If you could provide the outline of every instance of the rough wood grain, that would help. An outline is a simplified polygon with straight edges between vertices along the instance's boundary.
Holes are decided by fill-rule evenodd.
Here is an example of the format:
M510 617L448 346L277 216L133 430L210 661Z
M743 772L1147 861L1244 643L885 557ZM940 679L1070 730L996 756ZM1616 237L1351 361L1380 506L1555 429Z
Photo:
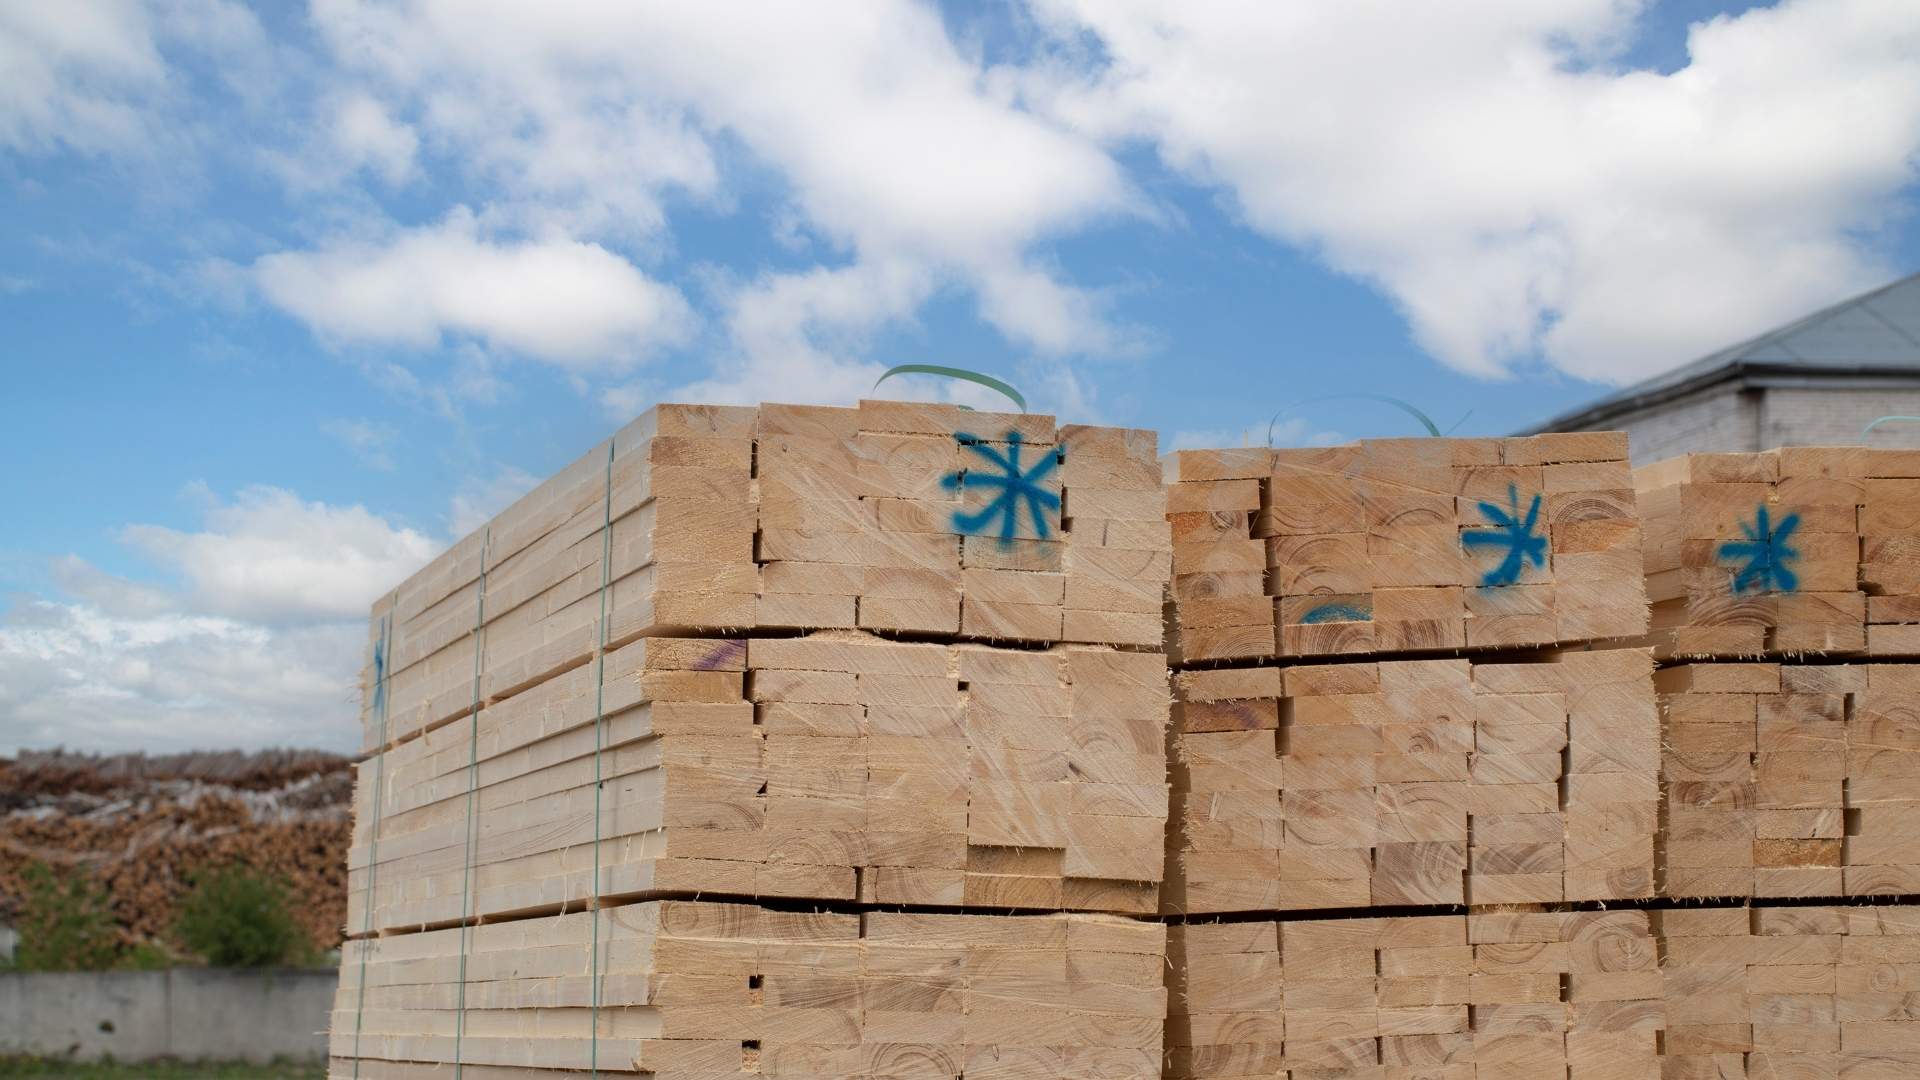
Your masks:
M1174 578L1168 618L1169 653L1176 662L1272 656L1315 656L1479 650L1627 637L1646 632L1647 612L1639 576L1641 536L1623 436L1615 432L1504 439L1385 439L1327 448L1175 451L1164 459Z
M1183 914L1404 905L1534 903L1652 897L1660 754L1650 655L1641 650L1573 651L1521 662L1430 659L1195 671L1177 674L1172 745L1174 795L1162 911Z
M1830 665L1728 662L1687 664L1662 670L1657 676L1663 715L1662 775L1665 827L1661 836L1660 892L1669 897L1808 897L1915 893L1920 890L1920 728L1913 705L1920 697L1920 667L1889 664Z
M993 916L879 913L852 915L774 911L752 905L666 901L472 928L467 934L463 1015L459 930L354 941L346 949L331 1030L332 1076L397 1077L451 1076L456 1059L464 1076L556 1078L585 1070L677 1080L746 1076L880 1080L910 1076L1104 1077L1113 1080L1152 1080L1161 1074L1166 929L1158 925L1092 915ZM600 1009L593 1011L596 966Z
M1438 1080L1541 1080L1552 1077L1658 1078L1664 990L1655 941L1642 911L1455 915L1175 925L1169 929L1168 1077L1178 1080L1245 1078L1414 1078Z
M586 661L600 640L604 583L607 640L615 645L647 635L854 627L979 640L1098 643L1157 649L1173 551L1152 432L1054 423L1051 417L968 412L957 407L869 401L856 408L659 405L543 483L377 602L371 622L364 681L386 680L385 714L363 710L363 749L402 738L459 718L480 700L507 698Z
M1920 469L1912 452L1851 447L1794 447L1753 454L1692 454L1641 468L1633 475L1646 528L1645 567L1653 610L1653 639L1663 658L1735 659L1813 654L1909 657L1920 655Z
M1094 646L1057 646L1043 651L886 641L860 631L824 631L801 637L752 639L642 638L608 654L600 694L601 665L584 665L362 763L349 872L349 928L363 927L371 879L374 928L388 930L558 909L597 896L725 895L1053 910L1154 911L1168 801L1165 759L1167 683L1163 656ZM599 737L599 826L595 819L595 705L606 711ZM597 833L601 878L592 878ZM382 778L378 813L370 785Z

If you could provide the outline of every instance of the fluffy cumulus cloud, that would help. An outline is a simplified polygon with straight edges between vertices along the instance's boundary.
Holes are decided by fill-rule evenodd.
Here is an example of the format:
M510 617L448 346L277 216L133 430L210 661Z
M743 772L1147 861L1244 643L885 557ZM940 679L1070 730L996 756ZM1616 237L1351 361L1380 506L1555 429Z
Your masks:
M1052 355L1108 350L1121 339L1100 296L1064 279L1035 254L1035 246L1103 217L1140 209L1122 170L1095 142L1025 108L955 44L936 9L910 0L827 6L636 5L610 0L565 0L536 7L500 1L462 8L369 0L317 0L313 20L338 63L381 100L380 117L419 139L387 138L370 111L365 125L399 162L413 145L433 145L493 194L482 216L502 232L540 230L650 252L673 243L666 205L675 197L733 210L729 176L776 176L783 230L795 245L837 265L759 272L717 290L718 323L727 345L713 370L690 387L722 399L791 385L803 400L850 400L879 371L857 349L877 329L912 317L934 292L952 286L975 293L980 315L1021 347ZM318 275L285 280L275 270L314 265L307 253L288 253L260 265L267 298L317 327L340 335L351 321L383 329L387 340L421 343L428 318L400 318L366 288L308 299ZM549 360L604 350L604 338L590 338L577 349L521 349ZM604 391L610 403L629 400L634 382Z
M110 752L138 749L160 752L212 747L314 746L348 752L357 741L358 665L366 628L341 622L277 628L214 615L117 615L94 604L31 599L0 615L0 751L51 746Z
M371 169L391 185L400 185L411 179L416 170L417 136L409 125L396 122L379 102L367 94L357 93L347 97L336 107L331 134L333 147L346 162Z
M344 340L429 349L446 340L477 339L493 347L570 366L619 367L638 361L649 349L683 335L691 314L678 291L649 278L627 260L598 245L559 237L499 242L481 233L475 217L462 207L442 222L370 240L342 239L312 251L276 253L260 258L252 270L264 296L322 334Z
M103 0L95 5L9 4L0 7L0 70L8 73L0 82L0 146L18 150L44 150L59 146L92 153L134 148L148 127L139 100L164 85L166 68L155 42L155 30L144 8L133 0Z
M451 500L449 519L451 534L455 537L464 537L478 529L538 484L541 479L521 469L509 466L500 469L487 479L471 479L462 485Z
M230 616L286 620L362 617L375 595L426 562L438 547L435 540L409 528L397 528L360 506L340 507L304 500L282 488L256 487L244 490L230 504L207 496L204 528L194 533L145 524L127 527L124 540L179 575L192 602L202 610Z
M160 586L130 581L71 556L54 560L51 573L60 595L20 598L0 616L0 754L19 746L61 745L94 750L171 749L211 746L316 745L345 750L356 741L358 675L366 634L366 613L375 597L425 563L441 542L361 509L308 501L281 489L254 487L225 502L199 491L205 521L194 532L145 525L126 528L124 541L171 573L175 584Z
M1036 0L1058 46L1056 60L1020 76L1043 109L1112 144L1144 139L1185 176L1227 190L1251 227L1320 252L1336 268L1375 282L1402 306L1419 341L1449 365L1492 376L1535 354L1573 375L1610 382L1644 376L1887 275L1859 235L1895 209L1893 198L1913 181L1920 144L1920 14L1909 0L1793 0L1692 26L1687 65L1670 74L1620 68L1618 50L1637 32L1643 4L1630 0L1475 0L1465 5L1239 3L1166 6L1144 0Z
M0 11L0 150L103 153L195 142L184 102L202 82L180 66L191 57L235 88L266 86L301 123L263 133L257 160L314 216L243 275L264 299L331 341L416 351L451 344L597 372L627 368L694 333L696 319L674 281L719 279L702 312L705 371L620 374L596 388L610 404L671 385L724 398L790 385L810 400L845 400L875 369L868 342L956 289L1024 355L1070 357L1140 348L1113 298L1059 270L1050 244L1119 218L1144 228L1179 228L1159 175L1138 183L1131 148L1143 145L1198 188L1225 192L1247 226L1374 284L1399 305L1418 340L1444 363L1494 377L1537 359L1592 380L1631 380L1887 276L1869 237L1900 209L1920 155L1920 18L1910 0L1787 0L1692 26L1684 65L1669 73L1635 69L1624 58L1646 27L1647 0L1469 0L1463 5L1248 3L1168 5L1142 0L1026 0L983 52L969 20L916 0L850 5L631 4L618 0L441 4L417 0L310 0L302 42L269 41L252 15L228 0L14 5ZM684 207L719 216L761 215L795 258L778 265L710 267L675 228ZM404 191L408 222L387 205Z
M164 5L132 0L91 0L85 3L8 3L0 8L0 149L35 154L69 151L85 154L151 158L192 144L191 122L183 113L191 106L174 56L212 57L231 73L246 72L260 91L258 66L271 50L258 21L243 5L225 0L172 0Z

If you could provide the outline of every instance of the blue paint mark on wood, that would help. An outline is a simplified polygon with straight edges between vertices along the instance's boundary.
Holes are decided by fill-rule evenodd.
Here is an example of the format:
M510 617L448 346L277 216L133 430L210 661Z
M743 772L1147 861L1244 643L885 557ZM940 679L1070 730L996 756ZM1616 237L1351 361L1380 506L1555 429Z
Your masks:
M1363 621L1371 621L1372 617L1371 613L1349 604L1335 602L1320 605L1305 612L1299 620L1301 624L1316 624L1332 622Z
M1029 468L1022 466L1023 438L1018 431L1009 431L1005 440L1009 446L1004 454L989 445L980 437L963 431L954 435L959 444L983 459L994 471L969 468L946 475L941 482L944 489L954 492L972 488L998 489L998 493L988 505L973 514L957 509L951 518L954 531L967 535L997 535L1002 545L1010 545L1019 527L1023 507L1031 514L1039 539L1047 539L1051 534L1046 512L1050 510L1057 515L1061 507L1061 497L1039 485L1062 461L1064 452L1050 448Z
M1798 589L1798 577L1787 563L1799 559L1800 553L1787 542L1800 524L1798 513L1789 513L1776 524L1772 523L1768 506L1758 505L1753 526L1742 523L1741 528L1747 539L1721 542L1715 554L1722 560L1745 560L1745 564L1736 573L1733 584L1734 593L1775 591L1792 592Z
M372 711L378 712L382 708L385 697L386 652L389 621L383 617L379 634L373 653L373 679L374 689L371 706Z
M1536 493L1524 515L1520 512L1517 486L1509 484L1509 507L1503 508L1493 503L1482 501L1477 507L1496 528L1471 530L1462 533L1462 544L1469 549L1481 547L1506 548L1501 562L1484 573L1481 582L1482 586L1502 586L1516 583L1528 562L1537 567L1545 567L1547 537L1534 532L1538 525L1542 500L1541 495Z

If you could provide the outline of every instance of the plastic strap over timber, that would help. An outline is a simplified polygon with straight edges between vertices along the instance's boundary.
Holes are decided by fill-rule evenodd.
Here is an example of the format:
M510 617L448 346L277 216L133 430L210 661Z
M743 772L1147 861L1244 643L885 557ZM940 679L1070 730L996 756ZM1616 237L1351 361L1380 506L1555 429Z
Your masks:
M485 613L488 559L490 554L491 528L489 524L483 538L478 586L472 700L469 721L469 741L468 784L465 821L465 847L462 875L462 906L460 924L460 950L455 1049L455 1078L463 1077L463 1051L468 953L471 911L471 887L475 838L474 808L477 794L477 757L478 715L481 705L480 688L485 639Z
M388 726L387 671L390 646L391 613L382 617L373 655L373 691L372 710L377 718L378 728L371 795L374 811L370 843L362 936L359 942L359 983L355 1016L353 1054L354 1078L360 1077L361 1039L367 987L367 966L374 939L372 935L378 864L378 845L384 805L384 761L387 751Z
M599 926L601 921L598 899L601 894L601 818L605 656L608 642L608 597L611 574L611 500L614 461L618 437L610 442L606 468L603 531L602 571L599 595L599 617L595 680L596 696L594 755L593 882L588 907L591 925L591 944L590 1075L597 1078L598 1015L601 995Z

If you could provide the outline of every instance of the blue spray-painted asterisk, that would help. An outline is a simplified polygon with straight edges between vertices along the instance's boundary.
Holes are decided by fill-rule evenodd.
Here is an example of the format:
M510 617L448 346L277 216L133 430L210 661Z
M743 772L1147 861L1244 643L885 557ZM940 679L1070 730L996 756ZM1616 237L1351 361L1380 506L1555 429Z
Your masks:
M383 705L385 693L385 671L386 659L385 654L387 638L387 622L383 618L379 637L376 641L373 657L373 672L374 692L371 707L376 713Z
M1716 554L1721 559L1746 559L1748 563L1736 573L1733 585L1734 593L1746 592L1750 586L1757 591L1795 591L1798 583L1797 575L1786 565L1788 561L1798 559L1800 552L1786 543L1799 524L1799 515L1791 512L1779 522L1777 528L1771 525L1769 511L1765 505L1759 505L1756 512L1755 524L1751 527L1742 522L1741 528L1747 539L1743 541L1727 541L1720 544Z
M1509 510L1483 500L1478 505L1480 510L1498 529L1472 530L1462 533L1462 544L1469 548L1489 546L1507 548L1506 553L1501 562L1483 575L1482 586L1498 586L1512 584L1518 580L1526 562L1530 562L1537 567L1545 567L1547 537L1533 533L1540 515L1541 496L1535 493L1523 520L1520 514L1517 487L1509 484Z
M1009 544L1017 532L1022 504L1030 508L1039 538L1048 539L1049 531L1045 510L1060 510L1060 496L1038 485L1061 461L1061 452L1050 450L1028 470L1022 470L1023 438L1017 430L1007 434L1008 451L1004 454L987 445L979 436L957 431L955 438L959 443L1002 471L998 474L968 470L951 473L941 479L942 487L951 491L980 487L997 487L1001 491L987 506L972 515L956 510L951 521L956 532L972 535L990 534L989 524L998 519L998 539Z
M1328 602L1315 607L1304 613L1300 620L1302 624L1311 625L1332 622L1363 621L1373 621L1371 612L1352 605L1336 602Z

